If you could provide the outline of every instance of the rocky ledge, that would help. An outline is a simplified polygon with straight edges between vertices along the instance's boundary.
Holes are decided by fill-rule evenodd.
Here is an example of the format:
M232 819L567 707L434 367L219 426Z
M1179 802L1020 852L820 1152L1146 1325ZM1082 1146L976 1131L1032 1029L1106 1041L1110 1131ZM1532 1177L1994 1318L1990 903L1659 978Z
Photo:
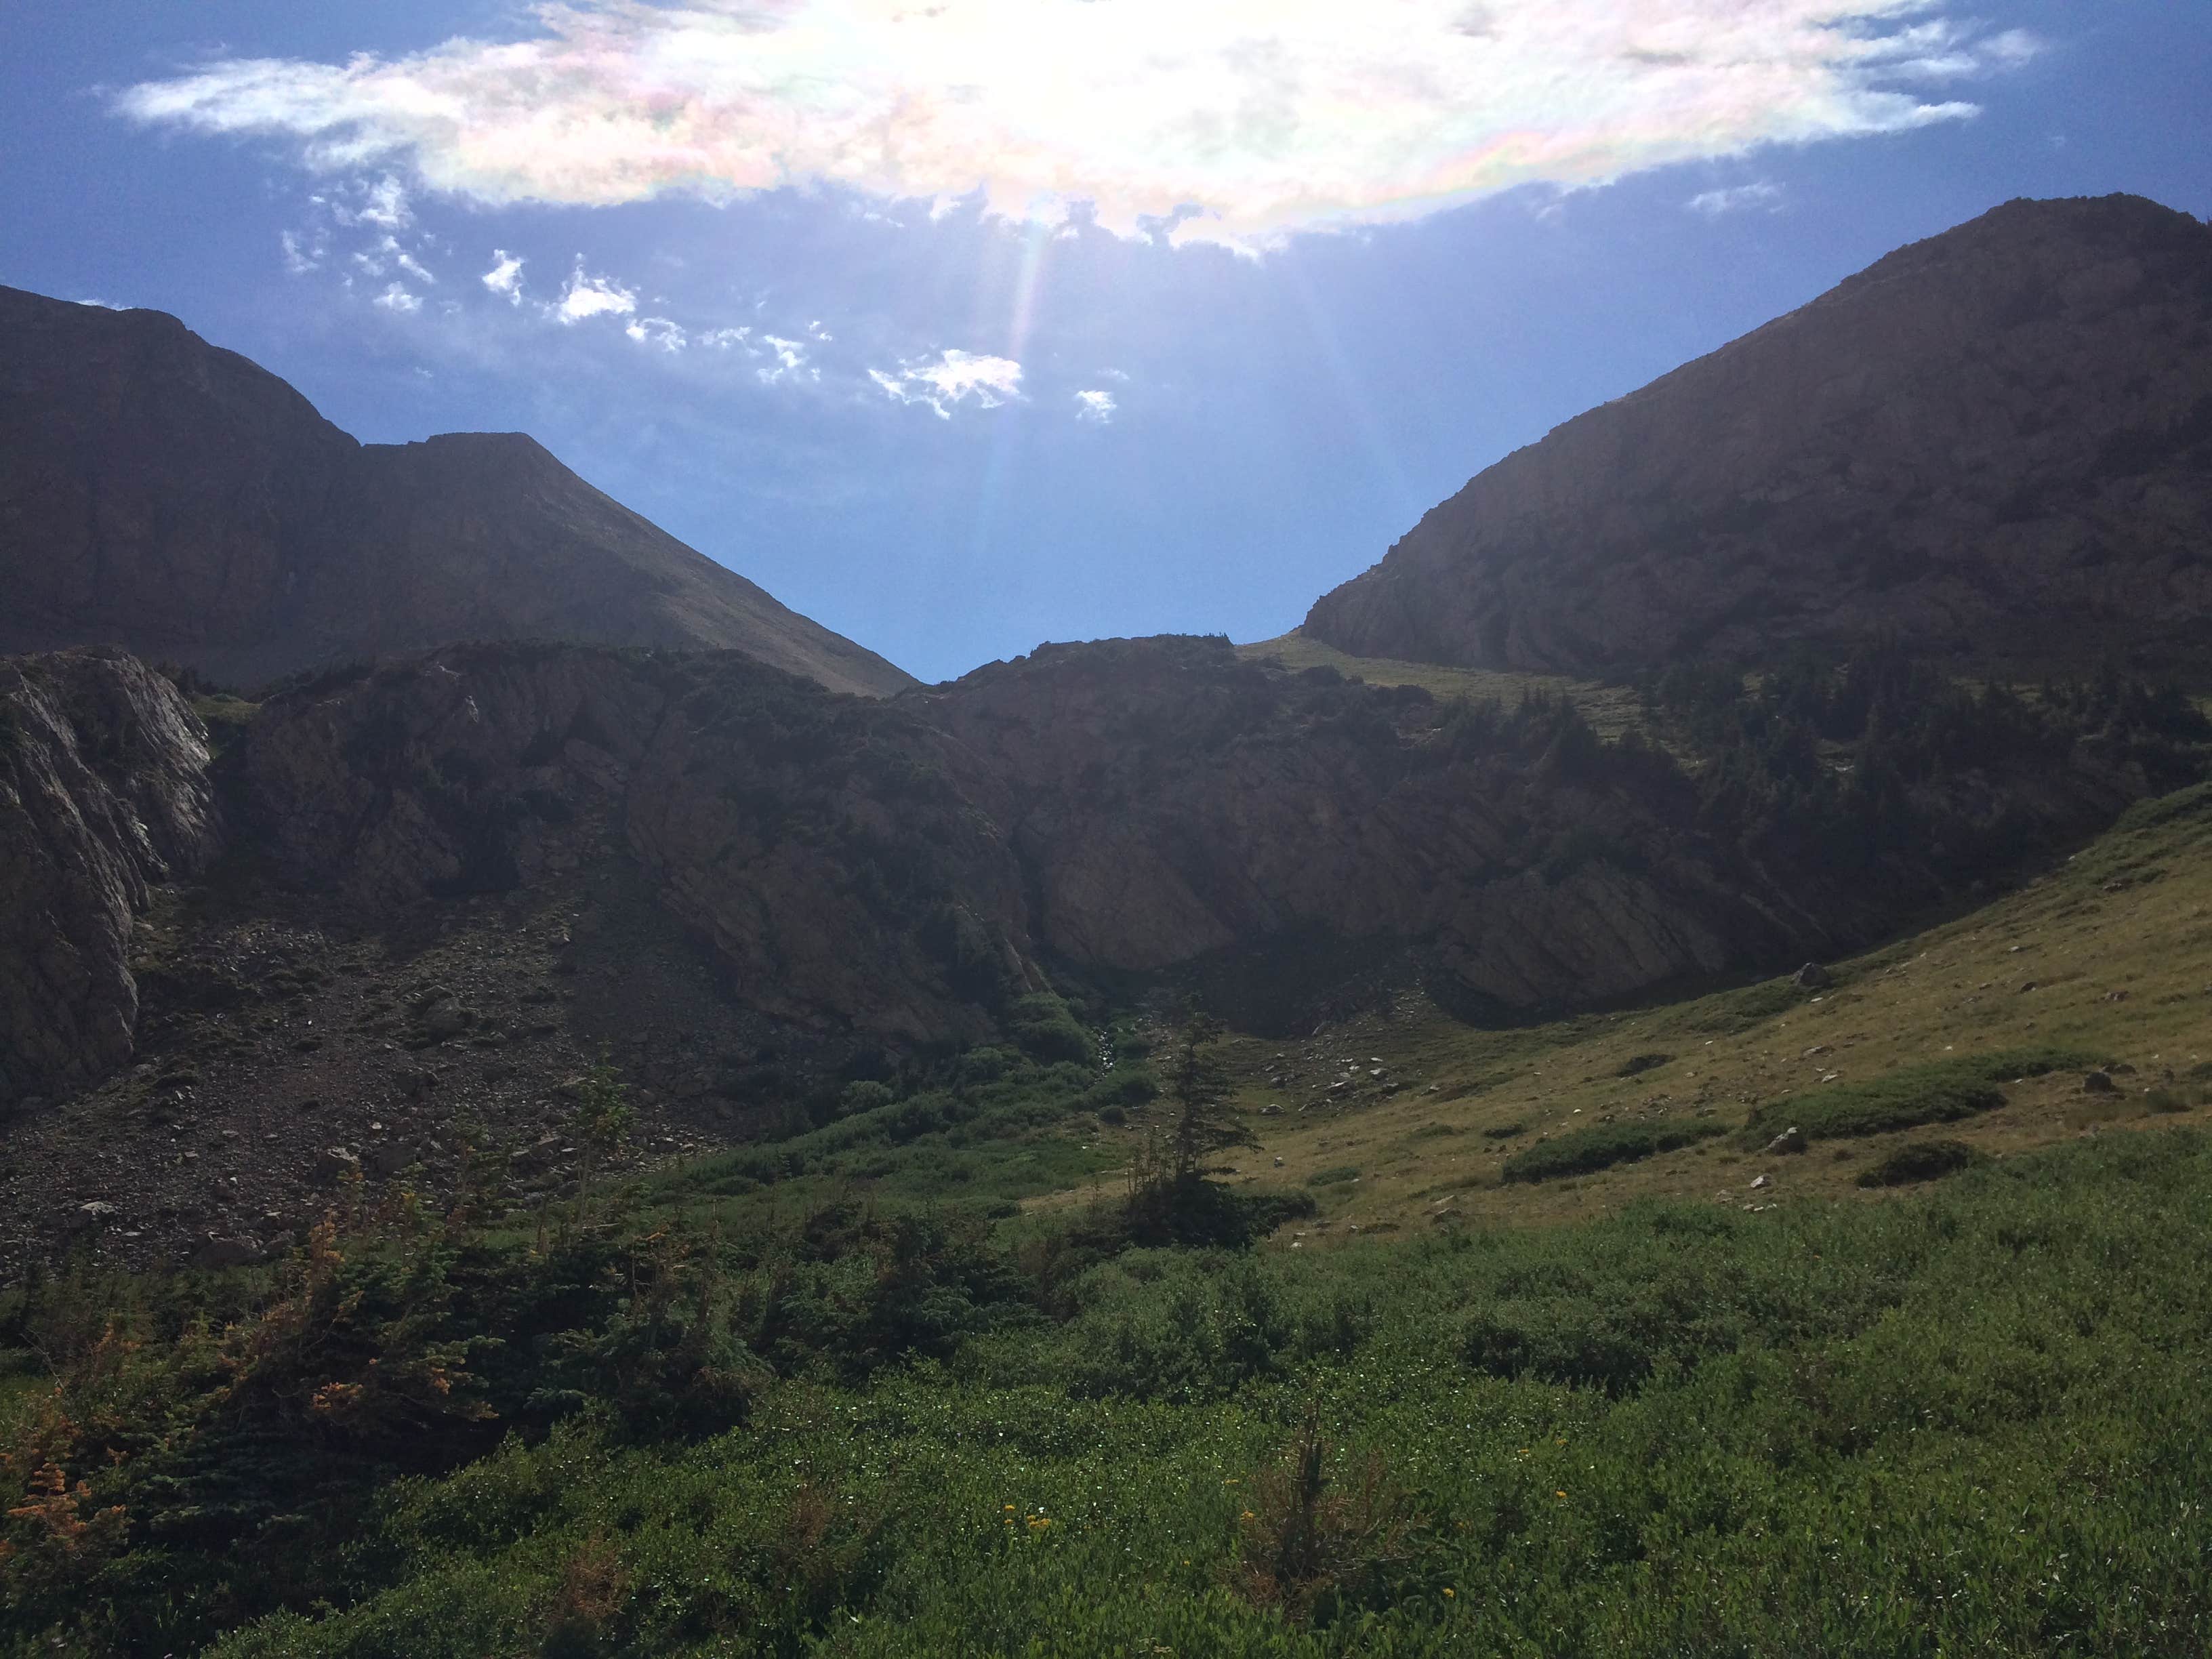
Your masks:
M210 757L203 726L171 683L118 650L85 648L36 658L0 659L0 1109L89 1085L132 1057L139 998L128 963L131 930L155 884L198 872L219 852L223 838L207 773Z

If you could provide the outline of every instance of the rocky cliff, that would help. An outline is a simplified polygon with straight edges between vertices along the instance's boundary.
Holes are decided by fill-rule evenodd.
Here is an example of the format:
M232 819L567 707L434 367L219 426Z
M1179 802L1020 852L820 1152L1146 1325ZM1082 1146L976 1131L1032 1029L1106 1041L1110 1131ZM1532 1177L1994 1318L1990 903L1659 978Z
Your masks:
M321 664L394 655L465 638L544 638L683 648L731 648L841 690L885 696L913 683L892 665L801 616L594 489L523 434L453 434L402 446L362 446L324 420L294 389L241 356L211 347L162 313L106 311L0 288L0 651L33 652L88 642L120 642L146 659L191 665L220 679L252 684Z
M0 1108L87 1085L132 1056L138 1001L127 960L133 917L145 907L152 884L198 872L219 850L221 836L207 775L209 757L200 724L169 683L122 653L93 647L34 659L0 659Z
M113 652L81 650L0 666L0 1108L47 1096L57 1110L0 1112L0 1272L115 1216L140 1257L189 1246L243 1260L319 1215L336 1182L455 1158L458 1125L483 1125L542 1182L573 1176L564 1087L610 1052L635 1088L644 1138L663 1152L728 1145L835 1108L846 1083L1017 1030L1028 993L1079 986L1110 1004L1194 988L1245 1029L1285 1035L1413 982L1462 1016L1492 1021L1638 998L1686 979L1792 965L1868 942L1984 879L2004 879L2106 823L2127 801L2201 774L2207 726L2191 704L2113 686L2044 707L1904 679L1875 701L1929 715L1836 723L1860 681L1822 681L1823 747L1788 736L1808 687L1724 710L1732 736L1685 766L1645 741L1601 742L1568 702L1474 703L1239 658L1224 641L1170 639L1057 647L891 701L842 696L736 653L482 643L299 682L266 703L213 769L192 716L164 679ZM237 854L192 883L217 846L210 775Z
M1885 637L1954 661L2039 672L2117 656L2201 678L2212 657L2212 227L2136 198L2015 204L1889 257L1806 307L1639 391L1581 416L1488 470L1422 520L1376 567L1317 602L1304 631L1356 655L1606 676L1626 675L1692 656L1771 660L1800 643L1831 648Z
M1944 892L1944 880L1910 856L1881 866L1876 882L1827 866L1818 851L1764 853L1711 834L1692 780L1652 750L1600 744L1564 704L1485 710L1237 658L1224 641L1162 639L1053 648L887 704L842 697L736 658L467 647L289 693L265 709L241 757L241 811L289 869L372 914L428 897L542 885L609 842L647 871L665 905L714 951L740 1004L780 1020L890 1043L977 1040L1008 997L1043 983L1046 967L1089 976L1146 976L1237 959L1316 988L1365 955L1410 952L1441 1001L1492 1018L1619 1000L1681 980L1819 955L1874 936ZM1963 835L1977 813L2015 813L2024 850L2095 829L2142 786L2054 760L2037 779L1973 778L1925 819Z
M990 1032L989 1007L1005 990L1038 984L1019 874L999 827L974 808L967 758L905 706L839 696L729 653L684 656L483 645L309 686L270 704L242 752L239 789L248 823L281 861L362 915L416 901L554 884L611 845L643 866L668 908L713 949L747 1007L787 1022L896 1042L975 1041Z

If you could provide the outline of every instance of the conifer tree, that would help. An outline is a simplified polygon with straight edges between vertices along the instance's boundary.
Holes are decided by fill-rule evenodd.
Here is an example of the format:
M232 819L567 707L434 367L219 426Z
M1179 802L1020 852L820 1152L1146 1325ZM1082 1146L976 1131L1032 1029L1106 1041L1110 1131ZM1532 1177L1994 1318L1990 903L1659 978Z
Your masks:
M1170 1186L1182 1187L1202 1178L1210 1172L1206 1159L1231 1147L1256 1147L1259 1142L1245 1121L1229 1106L1231 1083L1227 1067L1212 1048L1223 1033L1222 1023L1193 1006L1177 1038L1166 1083L1166 1094L1174 1115L1168 1129L1164 1173Z

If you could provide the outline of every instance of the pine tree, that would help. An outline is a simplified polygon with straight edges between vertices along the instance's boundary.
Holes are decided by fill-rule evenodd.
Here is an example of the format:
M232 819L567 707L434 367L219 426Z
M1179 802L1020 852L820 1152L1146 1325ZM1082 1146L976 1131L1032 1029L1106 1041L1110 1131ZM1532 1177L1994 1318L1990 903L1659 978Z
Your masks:
M1246 1121L1230 1107L1231 1082L1228 1069L1212 1047L1224 1033L1220 1022L1194 1007L1190 1010L1177 1041L1164 1091L1175 1114L1168 1131L1163 1173L1171 1186L1181 1188L1211 1173L1206 1160L1232 1147L1255 1147L1260 1144Z

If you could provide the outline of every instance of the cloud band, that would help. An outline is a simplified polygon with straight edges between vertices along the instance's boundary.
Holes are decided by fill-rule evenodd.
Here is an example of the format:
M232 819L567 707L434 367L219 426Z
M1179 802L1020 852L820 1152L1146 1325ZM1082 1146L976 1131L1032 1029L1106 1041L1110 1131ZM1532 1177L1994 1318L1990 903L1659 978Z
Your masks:
M2011 66L2034 49L2019 31L1984 38L1939 15L1930 0L578 0L535 9L536 33L507 43L458 39L412 56L344 63L236 58L128 89L118 105L139 121L293 139L318 168L405 163L431 188L493 203L620 204L674 192L717 198L787 186L848 188L878 198L950 200L981 192L994 213L1055 219L1083 203L1106 228L1129 234L1174 216L1176 236L1258 244L1290 231L1408 218L1521 184L1588 185L1662 164L1736 154L1757 146L1896 131L1972 112L1928 88Z

